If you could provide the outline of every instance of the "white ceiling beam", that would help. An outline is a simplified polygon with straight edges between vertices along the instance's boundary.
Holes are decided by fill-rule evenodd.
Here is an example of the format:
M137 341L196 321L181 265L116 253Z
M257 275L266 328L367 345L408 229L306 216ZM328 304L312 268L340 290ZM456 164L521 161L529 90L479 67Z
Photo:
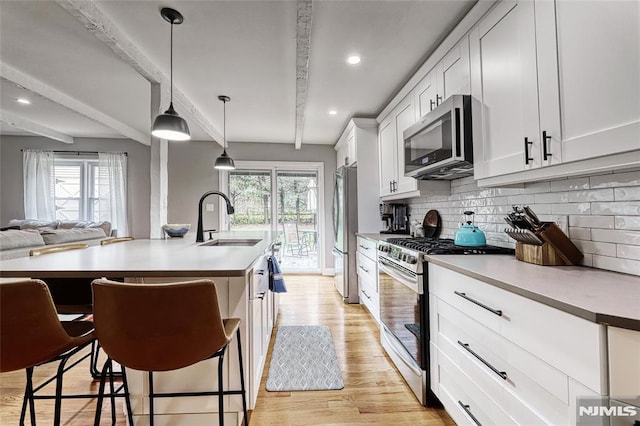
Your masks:
M295 148L300 150L301 146L304 128L304 116L306 104L309 67L310 47L310 40L312 20L312 0L297 0L297 20L296 43L296 118L295 141Z
M114 118L59 90L54 87L4 63L0 63L0 76L60 105L78 113L116 131L126 137L146 145L150 145L150 134L145 134Z
M69 144L73 144L75 142L72 136L59 132L50 128L29 120L25 118L7 111L0 111L0 122L25 131Z
M118 56L152 84L160 83L163 93L163 98L169 99L170 79L150 60L144 54L135 44L131 42L110 18L91 0L55 0L58 4L84 25L86 29L104 43ZM194 122L207 134L222 146L222 135L205 115L195 105L187 96L174 85L173 92L173 103L181 115L189 117ZM168 104L162 107L168 108Z

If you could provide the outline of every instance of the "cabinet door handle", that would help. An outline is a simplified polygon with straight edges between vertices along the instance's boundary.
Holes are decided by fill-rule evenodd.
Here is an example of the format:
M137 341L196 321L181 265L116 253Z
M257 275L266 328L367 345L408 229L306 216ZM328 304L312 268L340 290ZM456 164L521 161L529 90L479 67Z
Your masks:
M370 271L362 266L360 266L358 267L364 271L364 272L368 273Z
M455 294L479 306L491 312L496 315L501 316L502 316L502 310L497 310L490 307L478 301L473 299L466 295L466 293L455 291L454 292Z
M430 100L430 111L432 111L436 105L436 102L434 100Z
M436 106L439 106L443 99L442 97L436 94Z
M549 140L549 145L551 142L551 136L548 136L546 131L542 131L543 154L543 158L545 161L550 157L553 155L548 151L548 147L547 140Z
M525 164L528 165L530 161L533 161L533 157L532 159L529 155L529 145L531 145L534 143L533 142L528 140L528 136L524 138L525 158Z
M481 424L476 417L472 414L470 410L470 406L465 404L461 401L459 399L458 403L463 409L466 413L473 421L476 425L481 426Z
M507 380L507 374L505 371L501 371L496 368L474 351L470 348L468 343L464 343L458 340L457 343L470 353L481 362L490 369L504 380Z
M393 186L392 181L389 181L390 191L389 191L390 193L393 192Z
M394 180L393 183L393 191L396 192L397 190L397 181Z

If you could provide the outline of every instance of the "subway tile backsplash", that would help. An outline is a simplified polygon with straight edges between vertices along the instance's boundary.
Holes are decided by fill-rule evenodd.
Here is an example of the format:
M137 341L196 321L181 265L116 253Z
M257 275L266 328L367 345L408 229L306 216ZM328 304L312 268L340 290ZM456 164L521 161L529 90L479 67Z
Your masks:
M442 217L442 238L453 238L463 218L463 210L474 210L476 223L486 233L488 243L505 247L514 247L515 243L503 231L508 226L503 219L504 215L511 210L514 204L529 205L543 221L557 220L560 216L568 219L568 235L584 254L583 265L640 276L640 170L635 170L558 180L525 184L517 187L495 188L478 188L472 176L451 181L451 196L430 196L408 200L410 207L411 220L421 220L429 209L437 209Z

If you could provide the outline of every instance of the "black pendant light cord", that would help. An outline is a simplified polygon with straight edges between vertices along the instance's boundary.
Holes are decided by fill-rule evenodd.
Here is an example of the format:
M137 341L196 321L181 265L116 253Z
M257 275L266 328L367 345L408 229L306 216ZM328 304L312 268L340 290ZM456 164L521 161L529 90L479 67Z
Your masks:
M172 105L173 87L172 77L173 67L173 30L174 24L172 20L171 24L170 39L170 105Z
M223 99L223 151L226 155L226 100Z

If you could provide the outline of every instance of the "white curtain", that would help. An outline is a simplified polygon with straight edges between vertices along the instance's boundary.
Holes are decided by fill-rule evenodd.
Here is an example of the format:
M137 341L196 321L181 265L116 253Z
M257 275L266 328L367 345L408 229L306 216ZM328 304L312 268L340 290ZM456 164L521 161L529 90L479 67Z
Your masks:
M25 219L34 219L52 221L56 219L55 209L54 188L54 151L32 150L24 149L23 154L24 203Z
M101 152L99 155L99 177L98 181L99 213L100 219L110 221L113 229L117 230L117 237L130 236L127 217L127 157L126 153L116 152Z

